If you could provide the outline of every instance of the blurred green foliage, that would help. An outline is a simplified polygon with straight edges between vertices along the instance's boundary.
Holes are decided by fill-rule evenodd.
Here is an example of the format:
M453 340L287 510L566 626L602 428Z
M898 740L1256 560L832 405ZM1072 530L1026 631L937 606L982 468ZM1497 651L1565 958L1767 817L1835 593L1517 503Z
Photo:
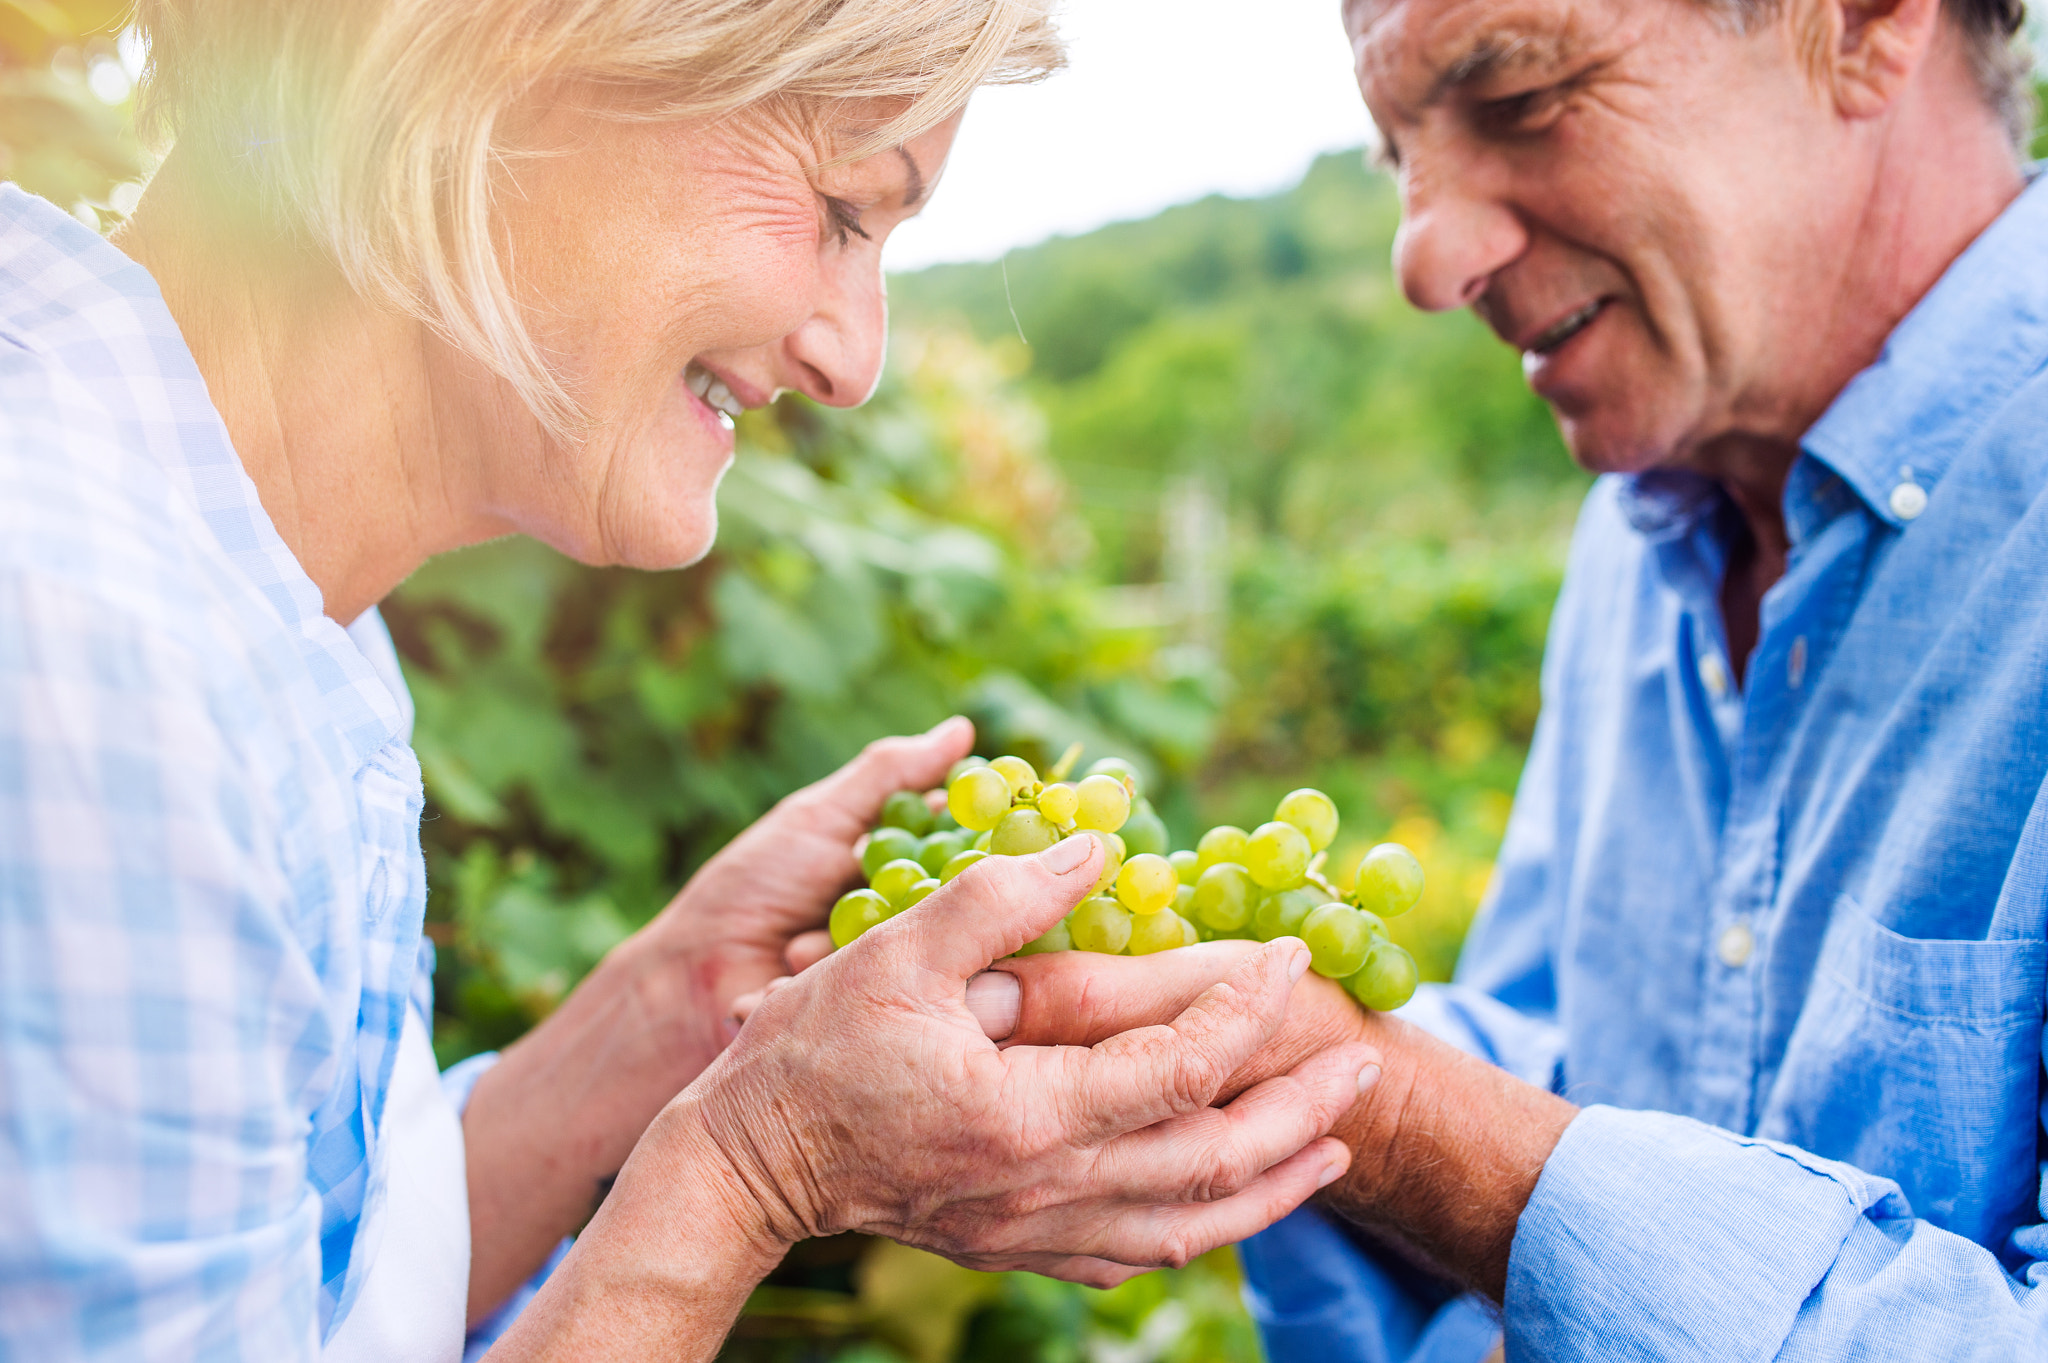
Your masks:
M127 103L128 79L117 58L116 39L130 6L126 0L0 0L0 176L75 212L111 209L119 186L140 176L143 162L132 135Z
M1014 750L1043 763L1073 739L1138 760L1180 846L1213 822L1255 823L1294 785L1321 785L1346 813L1334 861L1339 881L1369 843L1392 836L1417 850L1431 876L1423 904L1393 926L1434 978L1447 975L1490 868L1536 709L1536 668L1571 514L1584 487L1508 355L1470 317L1422 318L1401 302L1386 265L1396 218L1389 187L1350 155L1322 158L1294 191L1257 201L1212 200L1012 254L1004 264L944 267L893 281L899 328L888 382L866 409L831 414L790 399L741 423L741 457L722 488L719 548L698 568L658 576L581 568L528 541L505 541L435 560L386 604L420 707L417 742L429 789L430 932L442 944L436 1045L445 1061L517 1038L726 839L791 788L827 772L869 739L965 710L982 726L981 751ZM981 1275L891 1243L847 1236L802 1245L754 1299L726 1351L729 1359L883 1363L1254 1360L1259 1353L1227 1251L1099 1293L1022 1274ZM126 210L141 172L117 42L120 0L0 0L0 174L102 223ZM1176 516L1190 489L1208 516Z

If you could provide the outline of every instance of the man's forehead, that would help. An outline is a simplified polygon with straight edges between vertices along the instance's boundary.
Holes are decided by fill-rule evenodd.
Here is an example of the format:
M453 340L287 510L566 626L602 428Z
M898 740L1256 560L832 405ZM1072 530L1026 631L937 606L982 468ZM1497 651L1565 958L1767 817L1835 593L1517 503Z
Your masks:
M1567 56L1580 42L1585 6L1582 0L1346 0L1342 12L1352 44L1356 75L1367 94L1403 109L1418 109L1434 103L1456 87L1526 67L1551 66Z

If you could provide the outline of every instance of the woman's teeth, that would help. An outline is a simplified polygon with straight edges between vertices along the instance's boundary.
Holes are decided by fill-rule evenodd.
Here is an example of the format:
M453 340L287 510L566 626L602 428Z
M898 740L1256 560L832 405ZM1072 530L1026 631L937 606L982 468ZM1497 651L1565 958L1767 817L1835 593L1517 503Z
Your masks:
M1562 319L1537 337L1528 348L1532 354L1546 354L1558 348L1584 328L1597 314L1603 305L1599 299Z
M745 407L733 393L725 382L693 362L686 371L685 382L692 392L707 404L731 419L735 419L745 411Z

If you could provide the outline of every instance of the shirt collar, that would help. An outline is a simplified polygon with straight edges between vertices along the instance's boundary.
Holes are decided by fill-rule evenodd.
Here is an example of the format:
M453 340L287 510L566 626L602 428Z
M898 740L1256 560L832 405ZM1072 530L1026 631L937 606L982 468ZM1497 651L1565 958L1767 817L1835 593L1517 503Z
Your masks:
M1915 517L1959 451L2005 399L2048 360L2048 177L2037 173L2019 197L1964 251L1890 335L1878 359L1849 383L1802 441L1805 450L1833 470L1881 520L1897 528Z
M269 602L280 623L302 636L319 655L327 697L360 762L410 728L409 712L350 636L325 616L320 592L274 527L233 446L181 331L147 270L55 206L10 184L0 184L0 336L53 356L82 376L95 400L131 433L137 451L153 459L200 514L228 559Z

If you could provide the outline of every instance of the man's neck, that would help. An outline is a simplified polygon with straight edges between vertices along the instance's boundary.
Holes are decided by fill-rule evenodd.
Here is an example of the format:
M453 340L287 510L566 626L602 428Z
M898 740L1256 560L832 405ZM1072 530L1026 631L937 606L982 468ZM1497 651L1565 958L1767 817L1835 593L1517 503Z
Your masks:
M464 510L480 499L448 470L435 410L434 366L446 352L416 320L365 304L325 259L263 233L221 226L235 216L218 210L203 181L173 153L114 243L151 272L195 359L239 458L280 535L322 594L326 614L344 625L373 605L434 553L504 532L505 528Z
M1781 507L1785 483L1803 437L1853 378L1877 359L1890 335L1958 258L2026 187L2006 135L1970 82L1953 79L1919 80L1884 120L1869 125L1871 172L1860 211L1842 235L1843 251L1808 326L1799 329L1796 348L1808 359L1794 367L1802 379L1737 422L1748 429L1704 444L1686 463L1720 482L1742 516L1747 534L1731 551L1721 601L1730 662L1739 681L1758 637L1761 596L1783 573L1790 546ZM1828 262L1816 262L1816 274L1828 274Z

